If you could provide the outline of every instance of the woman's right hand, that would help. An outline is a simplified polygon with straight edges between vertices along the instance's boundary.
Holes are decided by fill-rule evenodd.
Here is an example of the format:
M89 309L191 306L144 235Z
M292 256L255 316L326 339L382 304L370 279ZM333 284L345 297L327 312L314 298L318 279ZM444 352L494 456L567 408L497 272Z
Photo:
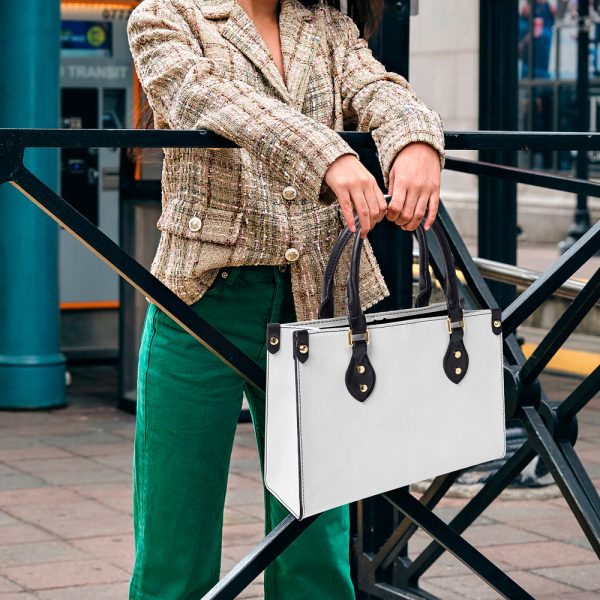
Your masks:
M338 199L345 220L348 227L352 233L356 231L354 212L358 215L361 228L361 238L365 238L368 232L386 216L387 204L374 176L364 167L357 157L352 154L343 154L331 163L324 176L324 180Z

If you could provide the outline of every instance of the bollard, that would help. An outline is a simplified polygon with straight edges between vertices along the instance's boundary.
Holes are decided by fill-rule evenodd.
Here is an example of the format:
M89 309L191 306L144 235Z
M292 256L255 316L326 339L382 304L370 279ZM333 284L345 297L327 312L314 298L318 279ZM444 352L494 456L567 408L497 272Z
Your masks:
M65 406L65 358L60 352L57 255L58 226L15 188L3 184L0 192L0 409L29 409ZM0 119L0 127L58 127L59 104L60 5L58 0L22 0L18 7L11 2L0 3ZM59 171L58 150L54 148L33 148L26 150L23 164L53 189L57 190Z

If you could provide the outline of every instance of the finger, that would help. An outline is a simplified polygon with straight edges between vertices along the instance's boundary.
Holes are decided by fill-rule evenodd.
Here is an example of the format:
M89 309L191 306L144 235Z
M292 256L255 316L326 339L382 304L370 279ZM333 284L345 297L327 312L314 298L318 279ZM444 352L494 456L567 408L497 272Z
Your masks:
M388 205L387 216L388 220L395 222L397 221L404 207L404 202L405 204L407 189L399 182L397 182L393 192L391 200Z
M361 228L361 238L364 239L370 229L370 210L361 188L356 188L350 192L353 205L355 210L358 215Z
M403 226L403 230L412 231L416 229L422 221L428 204L429 199L430 195L426 193L421 195L420 195L415 206L414 212L412 217L410 221Z
M384 219L386 215L388 206L384 196L382 192L375 181L373 185L374 193L378 203L380 213L380 217L378 222Z
M428 208L428 213L424 228L427 232L432 225L437 215L439 207L439 191L436 191L431 194L429 201Z
M392 169L389 176L388 187L387 193L389 194L393 193L390 191L394 189L395 173L394 169Z
M353 209L353 205L348 191L344 191L336 194L344 219L349 230L354 233L356 229L354 214Z
M396 222L401 226L407 225L412 219L420 196L421 190L411 186L406 193L406 198L402 209Z
M371 228L373 228L382 218L380 206L377 197L375 193L374 186L368 185L366 189L363 190L363 193L369 207Z

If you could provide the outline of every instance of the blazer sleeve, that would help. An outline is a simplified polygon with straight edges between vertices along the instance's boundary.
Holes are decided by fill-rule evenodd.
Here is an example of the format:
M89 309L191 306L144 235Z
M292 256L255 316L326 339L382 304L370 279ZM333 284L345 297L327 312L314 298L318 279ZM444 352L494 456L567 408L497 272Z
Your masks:
M299 193L318 201L327 167L339 156L349 153L359 157L358 153L332 129L282 102L258 92L246 82L226 78L219 65L204 56L201 47L185 19L172 7L170 2L157 1L140 3L131 13L127 27L128 40L138 78L153 111L160 114L172 129L207 129L231 140L261 161L274 173L298 188Z
M386 70L382 63L376 60L366 40L360 36L359 30L353 19L337 10L331 8L328 12L330 21L329 26L339 41L338 48L342 48L339 72L341 83L342 107L345 123L353 123L359 131L370 131L376 145L386 188L389 184L389 174L393 161L400 150L410 142L427 142L439 152L441 169L444 165L445 159L443 122L439 114L430 109L419 99L406 79L397 73Z

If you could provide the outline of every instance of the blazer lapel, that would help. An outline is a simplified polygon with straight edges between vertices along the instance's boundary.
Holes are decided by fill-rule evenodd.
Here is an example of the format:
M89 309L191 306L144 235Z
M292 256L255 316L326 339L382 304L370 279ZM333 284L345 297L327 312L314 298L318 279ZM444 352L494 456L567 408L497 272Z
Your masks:
M282 78L269 50L250 17L236 0L196 0L205 18L217 19L228 18L221 30L221 35L228 40L253 63L287 103L300 108L308 82L311 64L319 42L319 37L315 26L311 21L313 14L297 0L280 0L280 13L279 17L280 35L286 83Z

